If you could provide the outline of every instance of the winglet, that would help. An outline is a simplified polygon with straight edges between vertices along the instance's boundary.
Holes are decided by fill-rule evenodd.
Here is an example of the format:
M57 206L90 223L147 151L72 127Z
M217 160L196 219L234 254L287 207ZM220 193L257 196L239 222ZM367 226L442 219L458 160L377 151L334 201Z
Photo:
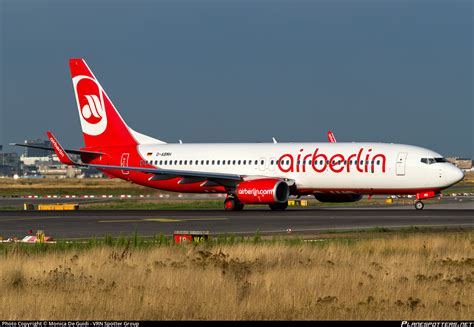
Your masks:
M61 163L68 165L75 165L75 162L71 160L71 159L59 143L55 138L50 131L47 131L47 135L54 149L56 154L58 157Z
M329 142L334 143L336 143L336 140L334 134L329 130L327 134Z

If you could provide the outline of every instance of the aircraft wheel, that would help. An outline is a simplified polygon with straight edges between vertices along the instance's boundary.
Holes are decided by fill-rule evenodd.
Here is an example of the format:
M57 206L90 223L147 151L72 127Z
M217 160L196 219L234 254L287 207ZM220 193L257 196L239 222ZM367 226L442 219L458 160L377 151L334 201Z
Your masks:
M234 211L236 206L236 200L233 198L228 198L224 201L224 205L225 211Z
M285 210L288 206L288 202L287 201L283 203L273 203L269 204L270 209L276 211L281 211Z
M236 199L232 197L228 197L224 202L224 205L225 211L239 211L243 210L244 206L244 204L243 204Z
M416 209L418 210L422 210L424 207L424 206L423 202L419 201L416 201L415 204L414 203Z

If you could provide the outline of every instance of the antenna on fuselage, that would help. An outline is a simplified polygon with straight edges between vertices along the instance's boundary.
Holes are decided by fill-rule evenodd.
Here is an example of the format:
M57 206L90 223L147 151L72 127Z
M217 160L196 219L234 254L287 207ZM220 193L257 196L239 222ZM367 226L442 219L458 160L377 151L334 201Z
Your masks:
M278 143L276 139L273 137L272 136L273 143L276 144Z
M179 144L183 144L182 140L180 138L179 143Z

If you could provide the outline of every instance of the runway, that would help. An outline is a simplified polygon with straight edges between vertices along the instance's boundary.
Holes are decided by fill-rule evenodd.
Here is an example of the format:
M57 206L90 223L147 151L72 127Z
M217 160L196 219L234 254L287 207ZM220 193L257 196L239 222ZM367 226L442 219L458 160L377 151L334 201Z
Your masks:
M291 209L281 212L262 209L250 209L239 212L226 212L222 210L185 210L181 211L161 210L107 210L58 212L24 211L0 211L0 236L6 238L14 236L20 238L26 235L28 230L45 230L46 234L58 239L65 238L83 238L126 235L136 232L143 236L151 236L159 234L170 235L176 230L205 230L213 234L237 234L252 235L258 232L262 234L285 233L289 228L294 233L312 233L330 230L341 230L364 229L376 227L397 228L415 226L446 227L461 227L470 228L474 227L474 207L471 201L467 203L426 205L424 210L417 211L411 206L405 206L382 208L309 208Z

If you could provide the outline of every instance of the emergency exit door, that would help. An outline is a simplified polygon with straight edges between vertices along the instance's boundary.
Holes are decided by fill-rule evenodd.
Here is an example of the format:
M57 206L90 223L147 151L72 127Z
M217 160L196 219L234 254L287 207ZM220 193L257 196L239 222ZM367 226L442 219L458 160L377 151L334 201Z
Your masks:
M396 173L398 176L402 176L405 175L406 167L406 163L407 153L401 152L403 153L399 153L397 157L396 168Z

